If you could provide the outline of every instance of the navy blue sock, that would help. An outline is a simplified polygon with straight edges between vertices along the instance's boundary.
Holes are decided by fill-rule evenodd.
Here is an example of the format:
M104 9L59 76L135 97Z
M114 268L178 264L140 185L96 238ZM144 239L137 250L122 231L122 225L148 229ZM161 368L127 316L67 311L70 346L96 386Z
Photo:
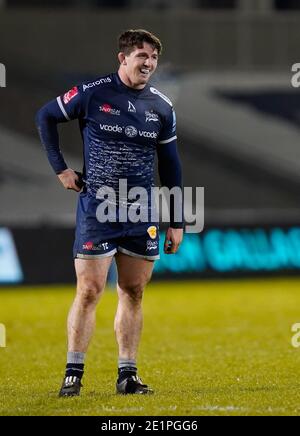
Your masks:
M132 376L136 376L137 374L137 368L132 366L127 366L129 367L124 367L118 368L118 383L122 382L125 379Z
M74 376L78 377L80 379L82 378L84 371L84 364L74 363L68 363L66 366L66 370L65 377Z

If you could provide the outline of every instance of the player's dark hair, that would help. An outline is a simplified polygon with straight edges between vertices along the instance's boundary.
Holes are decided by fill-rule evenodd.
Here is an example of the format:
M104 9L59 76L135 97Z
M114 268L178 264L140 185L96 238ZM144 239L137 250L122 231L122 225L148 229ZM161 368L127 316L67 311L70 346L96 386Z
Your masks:
M133 30L131 29L122 33L119 37L119 48L121 52L125 53L125 55L129 55L136 48L142 48L144 43L148 43L155 49L157 49L159 55L162 51L162 44L160 40L153 34L143 29L137 29Z

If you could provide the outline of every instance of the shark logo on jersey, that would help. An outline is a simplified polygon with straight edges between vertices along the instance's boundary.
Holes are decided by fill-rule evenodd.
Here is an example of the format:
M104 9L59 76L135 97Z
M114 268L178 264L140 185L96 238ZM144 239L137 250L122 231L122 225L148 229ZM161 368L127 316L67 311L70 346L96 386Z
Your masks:
M158 241L147 241L147 246L146 251L157 250L158 246Z
M154 113L155 112L145 111L146 121L147 122L152 122L150 121L157 122L159 121L159 118L158 114Z
M128 112L135 113L136 113L136 109L132 102L128 101Z

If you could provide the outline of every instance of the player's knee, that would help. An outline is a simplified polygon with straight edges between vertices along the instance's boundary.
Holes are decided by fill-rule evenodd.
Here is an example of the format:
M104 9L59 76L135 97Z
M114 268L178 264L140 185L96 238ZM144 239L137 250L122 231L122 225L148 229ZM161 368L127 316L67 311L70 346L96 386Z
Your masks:
M131 299L132 301L137 303L141 301L142 299L145 286L144 283L125 283L121 281L120 281L118 287L119 285L119 293L121 292Z
M98 281L94 280L88 280L84 279L86 280L80 280L78 284L78 296L80 300L82 307L86 308L96 304L98 301L104 289L104 285Z

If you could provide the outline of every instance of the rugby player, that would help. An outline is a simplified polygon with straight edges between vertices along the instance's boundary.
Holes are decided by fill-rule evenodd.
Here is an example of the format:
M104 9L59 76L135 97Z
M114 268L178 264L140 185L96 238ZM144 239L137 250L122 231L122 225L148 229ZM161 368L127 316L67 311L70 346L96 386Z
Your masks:
M75 396L80 394L86 352L95 326L96 307L105 287L108 271L114 256L116 260L118 275L117 291L119 300L114 325L119 352L116 391L121 394L149 394L153 392L137 375L137 352L141 334L143 318L141 305L144 290L151 277L155 260L159 258L159 241L158 222L151 220L150 213L148 222L122 222L115 220L100 223L97 217L97 208L101 202L98 196L99 189L106 187L113 188L119 196L119 180L126 180L128 190L134 187L143 187L149 194L154 184L154 171L155 153L158 157L158 166L161 184L169 189L182 186L180 159L177 152L176 119L171 100L148 83L157 66L163 46L157 37L146 30L126 30L119 38L119 68L117 72L77 86L47 104L39 110L36 120L41 140L46 150L50 164L64 187L80 193L78 200L76 234L74 246L74 255L77 280L77 292L68 317L68 347L66 373L58 396ZM57 125L78 118L83 142L84 166L81 174L68 167L60 150ZM170 223L166 236L164 249L167 254L176 254L183 237L183 221L178 222L174 219L176 208L183 206L173 203L170 212ZM117 216L122 199L118 198ZM126 199L126 208L131 203ZM149 212L154 207L150 203Z

